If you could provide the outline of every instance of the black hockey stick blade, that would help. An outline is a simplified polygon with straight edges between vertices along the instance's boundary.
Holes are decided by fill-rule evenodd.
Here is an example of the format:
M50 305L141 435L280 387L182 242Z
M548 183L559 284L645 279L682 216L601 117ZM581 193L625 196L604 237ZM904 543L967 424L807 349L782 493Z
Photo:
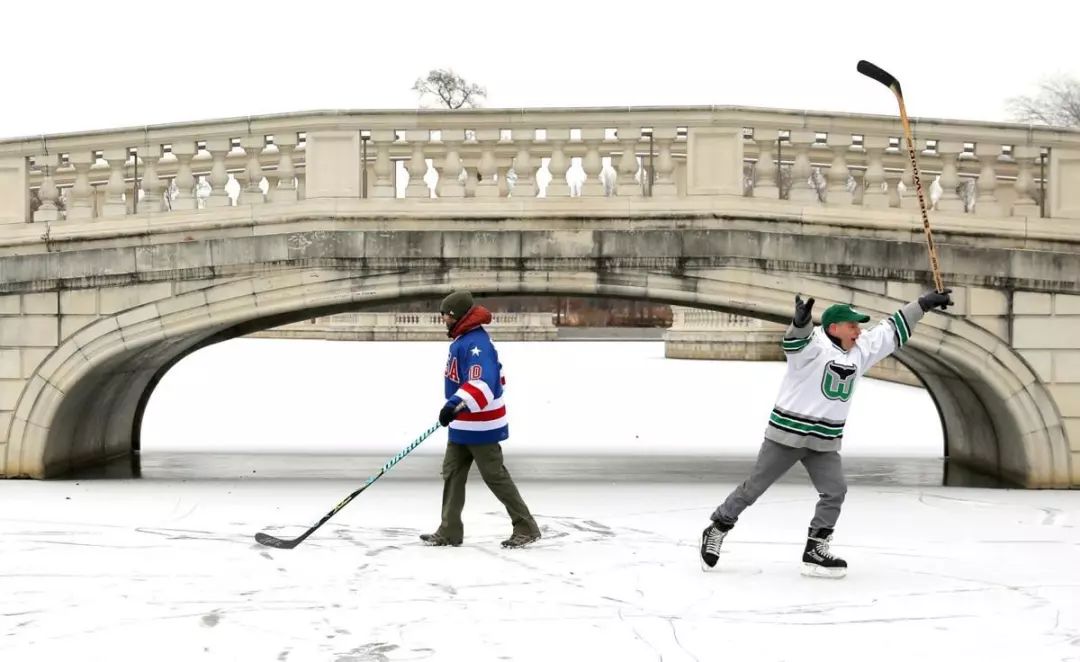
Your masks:
M898 96L902 95L900 84L895 77L879 67L868 61L864 60L860 60L857 65L857 71L877 81L893 90Z
M260 532L255 534L255 541L265 546L282 549L292 549L296 547L329 520L333 516L394 466L440 427L440 423L437 422L430 427L414 440L405 448L383 465L379 472L372 476L360 487L348 495L314 525L297 538L289 540L279 538ZM459 410L465 405L462 403Z
M274 537L264 533L260 532L255 534L255 540L260 544L270 547L285 549L291 549L296 547L303 538L291 540L286 540Z

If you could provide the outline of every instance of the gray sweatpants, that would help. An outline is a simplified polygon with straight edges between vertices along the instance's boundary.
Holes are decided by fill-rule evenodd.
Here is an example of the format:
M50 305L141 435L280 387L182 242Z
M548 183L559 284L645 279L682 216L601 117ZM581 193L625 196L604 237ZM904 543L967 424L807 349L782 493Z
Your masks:
M712 515L713 520L734 524L743 510L754 503L768 488L797 462L801 461L807 471L814 486L820 494L811 524L812 528L835 528L847 490L840 456L837 451L824 452L786 446L766 439L760 449L755 465L748 478L731 493Z

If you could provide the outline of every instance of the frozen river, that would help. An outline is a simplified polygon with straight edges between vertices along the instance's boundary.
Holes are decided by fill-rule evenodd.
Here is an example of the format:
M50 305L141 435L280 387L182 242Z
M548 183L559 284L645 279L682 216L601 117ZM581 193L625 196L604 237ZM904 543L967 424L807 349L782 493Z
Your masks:
M312 524L432 422L441 403L442 343L345 343L243 340L208 348L182 361L165 377L148 407L136 480L128 464L53 481L0 481L0 528L3 532L0 655L4 660L255 660L344 662L414 660L904 660L919 659L1080 660L1080 492L951 487L936 412L924 390L867 380L860 384L844 441L850 489L833 548L850 562L850 575L839 582L801 577L798 559L816 496L799 466L747 511L725 544L718 572L702 573L697 560L698 539L709 512L748 470L784 366L665 360L660 343L501 343L512 428L506 460L545 535L538 545L508 552L497 545L510 531L506 515L476 476L469 486L462 548L424 548L416 536L436 527L442 484L436 479L445 433L438 433L295 550L272 550L253 543L257 530L291 538Z

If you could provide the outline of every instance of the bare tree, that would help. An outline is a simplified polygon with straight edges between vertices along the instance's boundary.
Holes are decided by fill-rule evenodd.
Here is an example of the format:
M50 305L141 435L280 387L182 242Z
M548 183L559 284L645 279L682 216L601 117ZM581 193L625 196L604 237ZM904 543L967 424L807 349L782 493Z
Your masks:
M1039 84L1037 93L1032 96L1019 96L1008 99L1006 103L1010 113L1016 121L1044 124L1054 126L1080 126L1080 81L1067 75L1061 75L1045 79Z
M439 104L453 110L465 107L478 107L480 100L486 97L486 89L479 85L471 83L451 70L447 69L436 69L429 71L426 77L417 79L412 89L417 92L422 103L425 97L432 96L436 97Z

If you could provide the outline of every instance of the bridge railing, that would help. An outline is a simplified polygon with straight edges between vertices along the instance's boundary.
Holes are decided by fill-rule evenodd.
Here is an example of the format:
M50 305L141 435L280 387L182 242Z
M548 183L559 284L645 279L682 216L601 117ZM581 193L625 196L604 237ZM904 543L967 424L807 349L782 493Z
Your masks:
M79 222L160 215L234 206L292 204L305 199L369 199L374 206L391 199L422 200L437 204L506 199L575 199L582 208L601 198L701 200L702 196L737 196L807 206L917 209L912 174L896 117L801 112L731 107L676 107L668 108L317 112L0 140L0 223L59 221ZM915 119L913 124L925 188L941 213L1080 219L1080 131L1020 125Z
M688 308L680 306L672 306L672 312L673 320L670 329L674 331L702 329L715 330L754 330L766 328L766 324L763 320L725 312L702 309Z
M283 325L253 334L260 337L367 340L434 340L443 341L447 339L447 330L439 313L403 312L351 312L331 315ZM493 314L493 319L486 327L495 339L524 340L554 340L558 333L551 313L513 313L499 312Z

